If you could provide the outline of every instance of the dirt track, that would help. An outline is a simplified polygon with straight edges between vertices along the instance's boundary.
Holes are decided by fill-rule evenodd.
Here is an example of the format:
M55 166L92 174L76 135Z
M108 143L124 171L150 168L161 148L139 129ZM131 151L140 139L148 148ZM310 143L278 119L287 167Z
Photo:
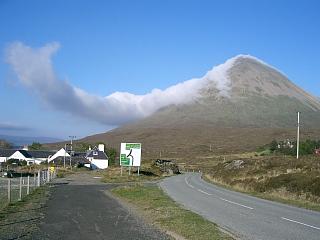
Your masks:
M98 179L94 179L92 176L84 174L77 174L56 183L49 200L47 203L47 207L44 218L40 224L41 234L34 236L34 239L68 239L87 240L94 239L94 240L105 239L169 239L165 234L155 229L138 218L131 213L116 200L104 193L113 186L111 185L101 184Z

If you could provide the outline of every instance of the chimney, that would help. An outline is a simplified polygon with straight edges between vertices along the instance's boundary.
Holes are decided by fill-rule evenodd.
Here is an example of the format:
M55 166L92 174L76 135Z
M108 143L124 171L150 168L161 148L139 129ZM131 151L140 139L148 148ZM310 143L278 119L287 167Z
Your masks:
M99 144L98 146L98 150L104 152L104 148L105 148L104 144Z
M88 150L91 151L92 150L91 147L90 145Z
M27 150L28 152L28 145L24 145L22 149L23 150Z

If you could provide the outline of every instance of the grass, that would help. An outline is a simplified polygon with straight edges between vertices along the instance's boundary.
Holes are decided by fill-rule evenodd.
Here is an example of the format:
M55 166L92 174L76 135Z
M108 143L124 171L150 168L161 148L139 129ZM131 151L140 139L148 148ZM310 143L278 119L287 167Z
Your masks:
M162 174L156 169L150 167L146 167L144 166L140 171L139 177L137 174L137 170L132 168L131 174L129 176L128 169L129 168L123 168L123 172L121 176L121 169L122 168L113 166L114 167L110 167L106 170L101 171L100 170L98 174L102 177L101 181L107 183L117 183L134 182L138 182L155 181L159 180L163 178Z
M297 200L294 195L290 195L283 189L279 189L272 192L264 193L246 190L243 188L235 186L232 186L225 183L212 178L210 175L206 174L204 176L203 174L203 179L208 182L225 188L231 190L251 195L252 196L268 200L277 202L294 206L307 209L316 211L320 211L320 204L314 203L309 201L301 200Z
M244 163L239 167L233 165L233 160L220 163L215 166L205 170L204 179L231 189L242 192L248 193L252 195L271 200L293 205L309 209L320 211L320 158L315 156L304 156L297 160L296 158L288 156L273 155L271 156L263 156L247 159L240 159Z
M192 212L182 208L167 196L159 187L153 186L145 186L137 185L133 186L119 187L112 190L115 195L135 206L142 214L147 219L162 229L166 231L172 232L186 239L194 240L211 239L213 240L218 239L232 239L232 238L219 230L217 225Z
M57 168L57 172L56 174L57 178L63 178L67 176L68 175L73 174L76 172L73 170L71 170L67 168Z
M26 207L28 207L28 205L35 201L35 203L39 202L40 201L38 200L47 195L48 187L45 185L35 189L32 193L26 196L20 201L13 202L11 203L1 211L0 212L0 216L2 216L8 214L13 213L22 209Z
M0 211L0 229L1 227L0 235L0 239L32 239L33 234L39 231L37 224L42 215L41 211L48 197L49 186L42 186L33 191L31 194L26 196L20 201L15 202L8 205Z

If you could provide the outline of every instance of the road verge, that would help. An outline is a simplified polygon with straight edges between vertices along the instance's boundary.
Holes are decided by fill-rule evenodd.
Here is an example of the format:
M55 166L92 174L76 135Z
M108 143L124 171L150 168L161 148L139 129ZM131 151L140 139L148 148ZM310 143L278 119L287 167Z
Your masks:
M143 217L143 218L165 231L175 239L188 239L193 240L212 239L231 240L232 238L220 230L217 225L190 211L183 208L171 199L157 186L144 186L140 184L132 186L126 186L118 187L112 190L112 193L119 198L134 206Z
M281 203L297 207L311 210L316 211L320 211L320 204L302 200L291 197L285 192L284 194L281 194L281 189L276 191L273 191L265 193L258 192L246 190L247 189L237 187L227 184L223 181L219 181L216 179L207 174L203 174L205 175L202 175L202 179L209 183L234 191L246 194L263 199Z
M49 196L49 186L45 185L40 187L35 190L29 195L25 197L20 201L13 203L11 203L0 211L0 239L34 239L33 237L36 232L38 234L39 229L38 227L38 223L42 217L42 211Z

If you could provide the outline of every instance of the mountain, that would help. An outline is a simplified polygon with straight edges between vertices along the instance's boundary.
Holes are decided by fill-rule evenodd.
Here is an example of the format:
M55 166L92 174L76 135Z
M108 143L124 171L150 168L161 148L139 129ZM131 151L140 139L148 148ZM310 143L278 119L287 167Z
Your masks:
M0 139L5 140L8 142L9 142L15 146L20 146L32 144L34 142L45 143L49 143L61 141L61 139L54 138L48 137L33 137L19 136L1 135L0 134Z
M301 111L301 125L302 137L315 137L320 136L320 103L319 99L306 92L294 84L282 73L273 67L254 57L245 55L240 55L231 59L208 72L201 80L205 83L195 100L186 104L172 105L162 108L150 116L131 124L126 125L105 133L87 137L82 140L87 142L103 141L114 147L118 148L120 142L142 142L147 156L154 157L158 156L160 151L166 152L167 156L176 158L189 156L193 157L201 154L210 155L210 149L217 153L235 152L253 150L257 147L266 144L275 138L279 139L294 138L296 133L296 121L297 111Z

